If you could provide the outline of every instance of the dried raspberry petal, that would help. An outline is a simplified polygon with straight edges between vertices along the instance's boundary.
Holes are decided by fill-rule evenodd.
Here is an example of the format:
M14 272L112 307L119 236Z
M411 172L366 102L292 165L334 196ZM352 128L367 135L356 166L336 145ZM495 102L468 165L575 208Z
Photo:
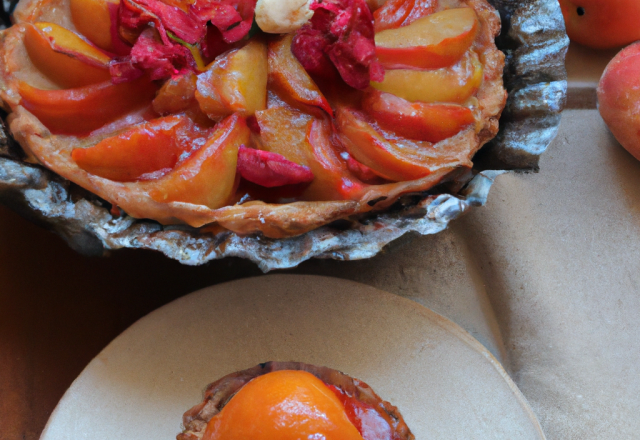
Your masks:
M109 2L107 5L110 17L110 32L113 50L116 55L125 56L129 54L132 46L127 45L120 37L118 30L119 26L118 21L120 5Z
M310 75L325 78L330 78L336 70L331 61L325 54L325 50L331 43L329 36L320 30L305 26L297 32L293 39L291 48L292 52L304 68Z
M347 84L358 89L364 89L368 87L371 80L381 81L384 76L384 68L376 61L373 16L364 0L326 0L320 3L315 3L310 6L315 11L311 21L297 31L292 44L292 52L310 74L327 78L334 70L328 65L333 64Z
M243 178L258 185L266 187L276 187L286 185L312 182L314 176L308 167L294 163L288 160L282 155L270 152L240 146L238 154L238 171Z
M196 14L188 14L178 7L168 5L158 0L122 0L121 5L120 25L132 29L139 29L141 25L153 22L162 39L165 44L169 44L169 40L166 33L167 30L172 32L179 38L190 44L195 44L204 38L206 31L206 21L202 21Z
M216 26L208 26L207 30L207 34L201 45L202 52L207 61L208 64L219 55L231 49L233 45L226 43L223 39L221 31Z
M256 0L210 0L208 1L200 1L190 8L190 12L196 15L205 24L209 21L221 31L224 41L228 43L232 43L240 40L248 34L253 21Z
M195 62L191 53L187 48L181 45L171 43L167 45L156 39L154 30L148 27L139 37L131 52L131 62L137 67L149 71L151 80L164 79L180 73L182 70L195 70Z
M133 64L130 56L125 58L116 58L109 63L109 69L112 82L115 84L132 81L144 75L144 71Z
M245 37L251 29L254 18L255 7L257 0L219 0L224 3L234 5L234 6L242 18L242 21L236 26L223 31L223 36L226 42L230 43L238 41Z
M111 71L114 82L123 82L138 75L135 68L150 70L151 79L162 79L175 74L185 69L197 70L194 55L199 59L199 52L192 54L186 45L196 52L202 46L206 57L213 56L226 44L238 41L248 34L252 24L256 0L201 0L195 5L190 5L188 13L175 5L167 4L160 0L122 0L118 9L118 27L120 36L134 45L130 55L130 60L120 60L114 63ZM142 32L151 22L159 35L161 43L147 38L141 42ZM220 32L207 32L209 20ZM216 37L220 39L221 45L211 39ZM181 44L176 44L173 40L177 40Z

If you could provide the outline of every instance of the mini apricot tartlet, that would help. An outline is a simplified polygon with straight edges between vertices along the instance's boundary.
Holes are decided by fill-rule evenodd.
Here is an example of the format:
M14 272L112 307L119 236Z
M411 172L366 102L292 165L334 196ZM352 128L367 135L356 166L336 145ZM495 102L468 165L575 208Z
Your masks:
M177 436L177 440L253 439L258 440L285 439L368 440L415 440L414 436L396 407L380 398L366 383L330 368L295 362L267 362L245 370L230 374L207 386L203 401L186 412L183 417L184 431Z

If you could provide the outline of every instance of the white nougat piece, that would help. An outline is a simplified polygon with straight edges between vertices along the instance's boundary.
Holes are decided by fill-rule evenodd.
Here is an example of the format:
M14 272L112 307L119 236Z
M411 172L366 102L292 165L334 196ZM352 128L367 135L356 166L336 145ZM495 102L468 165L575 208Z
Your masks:
M258 0L256 5L255 14L256 21L261 30L268 33L288 33L296 30L303 26L313 15L310 5L313 0Z

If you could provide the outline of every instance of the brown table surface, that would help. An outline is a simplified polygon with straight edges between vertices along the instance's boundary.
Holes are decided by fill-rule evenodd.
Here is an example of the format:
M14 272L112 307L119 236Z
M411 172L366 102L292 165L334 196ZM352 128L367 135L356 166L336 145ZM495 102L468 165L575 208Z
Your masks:
M640 280L640 225L638 219L640 165L617 145L594 110L572 110L565 113L560 133L541 162L541 172L536 175L508 174L497 179L487 206L473 211L436 236L403 238L391 244L381 255L366 261L344 262L314 259L289 272L326 275L356 280L415 300L459 323L497 356L528 398L549 439L624 438L626 432L640 432L638 386L638 367L629 362L629 353L640 352L639 300ZM76 254L60 239L0 206L0 440L37 439L61 395L84 367L109 342L139 318L174 299L208 285L262 274L253 263L238 259L217 260L203 267L186 267L151 252L124 250L105 258L89 258ZM584 82L593 84L603 63L572 89L579 98ZM589 53L573 50L573 69L589 58ZM571 107L591 107L589 99L579 99Z

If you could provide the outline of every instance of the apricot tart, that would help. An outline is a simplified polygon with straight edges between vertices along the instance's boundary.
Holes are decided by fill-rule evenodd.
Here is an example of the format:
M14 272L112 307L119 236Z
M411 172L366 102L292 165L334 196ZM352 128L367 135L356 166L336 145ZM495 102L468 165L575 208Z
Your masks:
M471 167L475 152L497 134L499 117L507 98L502 82L504 56L493 43L501 25L496 11L483 0L388 0L383 4L361 0L304 0L290 14L271 8L266 0L22 0L14 14L15 25L1 33L0 60L0 92L11 133L23 148L29 161L41 164L111 203L113 213L199 228L211 223L239 234L261 233L273 239L297 235L342 218L390 207L402 194L424 192Z
M268 362L249 369L230 374L209 385L206 390L203 401L186 412L183 417L184 431L177 436L177 440L253 439L258 440L281 439L285 440L304 439L349 440L415 440L413 435L396 407L383 400L365 383L333 369L296 362Z

